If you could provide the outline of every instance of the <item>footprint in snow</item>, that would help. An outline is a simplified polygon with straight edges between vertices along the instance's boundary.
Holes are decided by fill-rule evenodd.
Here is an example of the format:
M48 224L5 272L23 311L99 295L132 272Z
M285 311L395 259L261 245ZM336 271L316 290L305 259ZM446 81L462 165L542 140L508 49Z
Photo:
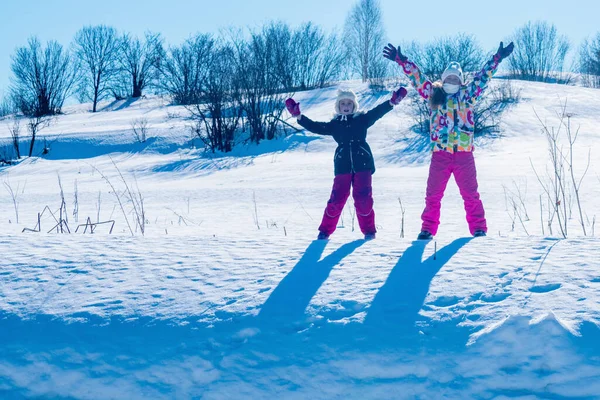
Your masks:
M500 302L511 296L511 294L509 293L496 293L492 294L484 295L481 298L482 301L489 303L495 303Z
M534 286L529 289L530 292L537 293L546 293L559 289L561 286L561 284L549 284L545 285L542 285Z
M455 296L441 296L431 303L433 305L439 307L449 307L457 304L460 300L461 299Z

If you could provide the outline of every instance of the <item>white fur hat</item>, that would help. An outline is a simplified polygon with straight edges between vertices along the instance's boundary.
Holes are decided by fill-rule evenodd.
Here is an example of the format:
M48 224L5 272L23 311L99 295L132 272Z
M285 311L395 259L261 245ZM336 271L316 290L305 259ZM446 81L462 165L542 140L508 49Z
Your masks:
M341 112L339 104L342 100L349 100L353 102L354 104L354 108L353 112L356 113L359 111L359 106L356 95L352 90L345 90L340 89L338 92L336 101L335 106L335 111L337 114L341 114Z
M461 66L458 62L451 62L445 70L442 75L442 82L449 76L457 76L460 80L462 84L464 84L464 80L463 73Z

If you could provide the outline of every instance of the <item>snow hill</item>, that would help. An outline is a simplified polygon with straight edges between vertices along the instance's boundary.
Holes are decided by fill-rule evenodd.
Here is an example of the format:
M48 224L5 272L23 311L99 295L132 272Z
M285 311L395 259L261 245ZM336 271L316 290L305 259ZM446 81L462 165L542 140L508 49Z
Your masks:
M524 99L504 115L501 138L481 141L476 152L480 190L488 216L489 237L470 239L460 196L452 179L443 202L441 230L433 243L416 243L428 169L427 141L411 131L412 121L407 104L402 104L372 128L368 139L376 158L374 193L379 238L366 244L353 222L349 201L339 228L329 242L313 242L332 185L334 141L304 132L257 146L240 147L232 154L208 154L191 146L185 110L157 98L106 104L100 113L88 113L89 105L72 107L40 132L38 156L45 140L50 153L0 169L0 179L18 193L18 224L7 186L0 191L0 398L131 399L203 398L207 399L338 398L375 399L600 399L600 238L583 235L574 212L568 239L561 239L557 228L541 230L548 209L532 167L544 172L548 159L547 142L534 111L551 126L558 127L557 115L565 101L574 125L580 126L575 173L582 174L589 150L593 161L582 186L582 206L590 221L600 214L600 129L600 91L577 87L516 81ZM73 213L77 191L78 220L116 220L112 235L108 225L99 226L94 235L45 233L56 223L45 213L41 233L22 233L23 228L33 228L45 205L56 211L61 203L59 177L64 191L70 227L77 225ZM105 175L120 192L125 189L116 169L143 194L147 222L145 236L132 235ZM318 120L330 119L337 87L296 94L306 115ZM357 92L364 109L386 99L388 94L373 95L362 83L345 82ZM529 218L515 221L507 191L520 192ZM137 143L131 131L132 120L147 118L150 138L145 144ZM10 120L0 121L0 140L8 141ZM405 238L400 238L401 214L398 197L405 207Z

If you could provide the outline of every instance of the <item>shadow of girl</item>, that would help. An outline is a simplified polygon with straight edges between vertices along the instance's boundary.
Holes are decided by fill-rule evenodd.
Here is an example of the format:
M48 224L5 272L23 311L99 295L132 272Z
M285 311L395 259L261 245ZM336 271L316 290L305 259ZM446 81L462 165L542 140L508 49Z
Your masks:
M299 322L303 320L305 311L311 300L328 277L332 269L363 244L363 239L345 244L321 260L321 257L327 243L326 241L313 241L308 247L302 257L294 267L282 280L263 305L258 315L258 319L261 325L268 325L270 321L285 322Z
M435 276L448 261L464 246L473 238L462 238L454 241L438 251L436 257L432 256L423 261L423 255L427 242L415 242L404 252L384 284L377 293L368 310L365 319L365 326L376 327L394 328L409 333L415 330L415 323L420 319L419 314L429 290L431 282Z

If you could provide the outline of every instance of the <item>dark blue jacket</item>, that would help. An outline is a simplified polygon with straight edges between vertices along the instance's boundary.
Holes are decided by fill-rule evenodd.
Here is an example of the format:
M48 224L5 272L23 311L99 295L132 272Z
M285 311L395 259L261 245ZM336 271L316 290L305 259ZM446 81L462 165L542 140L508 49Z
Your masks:
M367 129L372 126L375 122L381 118L393 108L389 101L387 100L366 113L361 113L345 116L339 115L329 122L315 122L303 115L297 122L307 130L316 134L332 136L338 145L334 157L334 174L336 175L367 171L375 172L375 168L373 156L370 148L366 141Z

